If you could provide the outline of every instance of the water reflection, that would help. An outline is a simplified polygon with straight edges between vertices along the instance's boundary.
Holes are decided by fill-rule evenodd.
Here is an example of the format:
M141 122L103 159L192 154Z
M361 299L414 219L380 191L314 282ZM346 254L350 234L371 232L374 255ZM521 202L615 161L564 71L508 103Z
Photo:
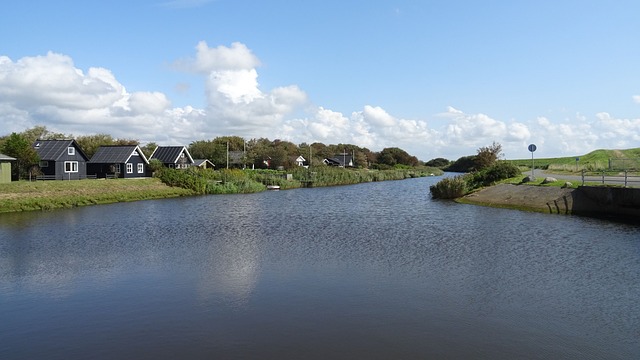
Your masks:
M371 358L633 358L639 354L640 302L640 244L638 227L576 217L554 216L431 201L427 189L431 178L331 188L306 189L237 196L213 196L107 205L42 213L0 214L0 358L76 358L91 353L95 358L152 357Z

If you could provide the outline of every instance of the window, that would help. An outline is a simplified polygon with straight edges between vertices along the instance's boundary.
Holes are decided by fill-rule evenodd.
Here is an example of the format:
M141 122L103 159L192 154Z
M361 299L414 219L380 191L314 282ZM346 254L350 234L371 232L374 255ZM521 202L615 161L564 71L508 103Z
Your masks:
M48 161L42 160L39 162L39 166L42 168L48 167Z
M127 163L126 166L126 172L129 174L133 173L133 164L131 163Z
M121 173L121 166L118 162L118 164L115 164L115 172L117 173Z
M64 164L65 172L68 173L77 173L78 171L78 162L76 161L65 161Z
M144 173L144 164L142 163L138 163L137 166L137 172L140 173Z
M75 155L75 148L73 147L68 147L67 151L68 155Z

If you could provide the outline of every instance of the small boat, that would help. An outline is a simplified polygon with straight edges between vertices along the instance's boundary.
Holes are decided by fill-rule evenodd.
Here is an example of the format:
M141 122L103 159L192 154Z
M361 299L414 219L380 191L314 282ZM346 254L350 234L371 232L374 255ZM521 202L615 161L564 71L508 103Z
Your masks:
M280 186L278 185L267 185L267 190L279 190L280 188Z

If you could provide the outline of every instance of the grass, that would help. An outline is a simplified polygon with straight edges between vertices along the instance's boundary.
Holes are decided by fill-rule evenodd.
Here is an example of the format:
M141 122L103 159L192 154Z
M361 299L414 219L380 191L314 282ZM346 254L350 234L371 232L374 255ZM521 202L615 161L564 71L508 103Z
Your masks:
M534 164L536 168L548 169L556 171L571 172L579 172L583 170L591 171L604 170L609 169L609 162L612 158L614 162L614 167L620 167L615 165L620 163L620 166L633 167L637 169L640 164L640 148L633 148L624 150L610 150L600 149L581 156L577 156L553 158L542 158L538 159L534 157ZM517 165L530 168L533 160L528 159L507 160ZM623 164L619 159L629 159ZM576 158L580 160L576 163Z
M61 181L57 180L32 182L22 181L0 184L0 213L67 208L90 205L195 195L200 194L232 194L257 192L266 190L266 185L280 185L281 189L288 189L301 187L309 172L305 168L304 171L293 171L293 179L284 179L285 171L249 171L235 170L186 172L175 170L168 172L168 178L163 179L172 186L167 185L159 178ZM426 176L432 173L442 174L440 169L426 168L403 170L362 170L327 168L314 169L314 186L327 186L353 184L361 182L391 180L420 176Z
M22 181L0 184L0 212L11 212L41 210L50 210L58 208L68 208L89 205L163 198L194 195L193 191L181 188L167 186L158 179L154 178L139 179L88 180L66 181L59 181L55 180L34 182Z

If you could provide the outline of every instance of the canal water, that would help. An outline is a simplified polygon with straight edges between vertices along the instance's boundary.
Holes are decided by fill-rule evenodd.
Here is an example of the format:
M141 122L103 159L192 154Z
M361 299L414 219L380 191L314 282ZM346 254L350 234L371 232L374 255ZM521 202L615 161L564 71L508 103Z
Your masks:
M428 188L440 178L434 177L326 188L288 190L246 195L219 195L113 204L47 212L0 214L0 359L113 359L118 358L189 359L407 359L432 358L515 359L640 359L640 226L579 217L539 214L430 200Z

